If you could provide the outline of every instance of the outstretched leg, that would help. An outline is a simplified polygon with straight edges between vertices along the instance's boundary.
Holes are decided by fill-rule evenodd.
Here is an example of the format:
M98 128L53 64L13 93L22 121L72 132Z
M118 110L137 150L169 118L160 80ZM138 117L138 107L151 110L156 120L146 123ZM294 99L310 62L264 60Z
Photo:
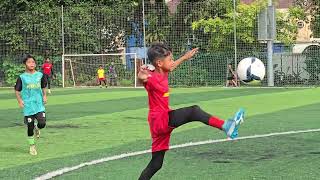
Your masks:
M161 169L163 162L165 154L165 151L157 151L152 153L152 158L151 160L145 169L144 169L139 178L139 180L150 180L153 175L159 170Z
M224 123L225 122L217 117L215 117L202 110L199 106L195 105L192 106L188 107L186 107L174 110L169 112L169 126L176 128L184 124L195 121L199 121L207 125L208 125L221 129Z
M169 121L168 125L172 127L176 128L184 124L195 121L199 121L207 125L223 130L227 134L228 138L235 139L238 135L238 129L240 124L243 120L244 116L244 111L245 110L241 109L234 115L234 117L226 121L219 119L218 117L212 116L204 111L199 107L199 106L195 105L193 106L187 107L174 110L169 112Z

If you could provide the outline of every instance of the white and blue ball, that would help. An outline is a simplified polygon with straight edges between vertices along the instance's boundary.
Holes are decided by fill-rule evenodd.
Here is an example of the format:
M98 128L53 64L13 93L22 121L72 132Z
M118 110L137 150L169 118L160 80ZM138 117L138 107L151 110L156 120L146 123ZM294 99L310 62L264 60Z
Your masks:
M239 63L237 69L237 74L240 80L245 83L248 84L258 84L264 79L265 73L266 72L265 67L263 63L260 59L253 57L247 57L249 58L242 59Z

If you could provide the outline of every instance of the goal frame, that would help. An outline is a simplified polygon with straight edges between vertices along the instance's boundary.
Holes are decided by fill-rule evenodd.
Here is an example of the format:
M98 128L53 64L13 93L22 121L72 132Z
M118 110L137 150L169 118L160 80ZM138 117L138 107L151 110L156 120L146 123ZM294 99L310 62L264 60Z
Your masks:
M137 53L109 53L105 54L63 54L62 57L62 87L65 88L65 63L69 62L70 64L71 72L73 83L73 87L76 87L75 79L73 69L71 60L67 59L69 57L90 57L107 56L125 56L129 55L134 56L134 88L137 88L137 66L136 68L137 62Z

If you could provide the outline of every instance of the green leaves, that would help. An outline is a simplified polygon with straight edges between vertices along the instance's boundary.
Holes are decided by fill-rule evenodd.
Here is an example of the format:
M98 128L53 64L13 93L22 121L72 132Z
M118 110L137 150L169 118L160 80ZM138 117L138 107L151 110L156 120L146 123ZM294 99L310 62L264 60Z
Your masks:
M225 14L218 14L218 16L214 18L204 18L199 20L192 23L192 30L198 30L202 31L207 34L211 34L211 38L210 42L212 43L212 48L216 48L221 47L228 43L233 34L234 30L234 14L232 4L227 4L226 10ZM256 22L257 18L257 14L261 8L265 6L265 3L260 1L250 4L252 5L241 4L237 6L236 22L238 39L245 43L251 43L256 41L255 32Z
M4 71L5 75L5 83L10 86L13 86L15 84L16 80L20 74L24 72L25 70L25 69L24 65L20 64L19 65L12 63L12 60L7 60L3 62L2 67Z

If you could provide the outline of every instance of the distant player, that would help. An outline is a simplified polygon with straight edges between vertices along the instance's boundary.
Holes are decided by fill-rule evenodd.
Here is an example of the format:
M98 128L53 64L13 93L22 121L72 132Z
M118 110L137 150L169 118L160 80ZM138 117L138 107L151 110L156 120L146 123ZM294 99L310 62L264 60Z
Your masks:
M233 139L238 136L238 129L244 117L244 110L240 109L231 119L224 121L203 111L199 106L195 105L174 110L169 108L169 97L168 74L183 62L193 57L195 53L197 53L198 49L193 49L174 62L171 50L166 45L159 43L152 45L148 51L148 58L155 68L152 72L150 67L143 65L140 70L138 77L143 83L148 94L149 104L148 120L152 139L152 158L148 165L141 173L139 180L149 180L162 166L166 150L168 150L171 133L174 129L184 124L194 121L199 121L205 124L219 129L225 132L228 138Z
M46 124L46 120L45 107L44 105L47 101L46 93L46 89L47 84L45 76L41 72L37 72L35 69L36 65L35 60L30 54L23 59L23 63L25 64L26 69L24 73L19 76L14 87L16 96L20 107L23 108L24 121L27 126L27 130L28 140L30 147L29 151L31 155L37 155L35 143L34 134L38 139L40 136L40 129L44 128ZM34 121L37 120L37 123Z
M234 87L238 87L238 83L237 76L236 72L234 71L231 63L229 63L227 69L227 78L226 87L232 86Z
M107 87L107 85L105 76L105 72L102 65L100 65L98 71L97 70L97 75L100 87L101 89L102 87L102 82L104 82L106 89Z
M43 65L42 66L42 70L44 77L44 79L45 77L47 82L48 88L48 92L50 95L51 91L51 79L53 76L53 70L52 72L53 67L52 63L51 63L49 58L46 58Z
M112 63L111 61L111 66L110 64L108 72L109 74L109 80L110 86L117 86L117 72L116 68L113 61Z

